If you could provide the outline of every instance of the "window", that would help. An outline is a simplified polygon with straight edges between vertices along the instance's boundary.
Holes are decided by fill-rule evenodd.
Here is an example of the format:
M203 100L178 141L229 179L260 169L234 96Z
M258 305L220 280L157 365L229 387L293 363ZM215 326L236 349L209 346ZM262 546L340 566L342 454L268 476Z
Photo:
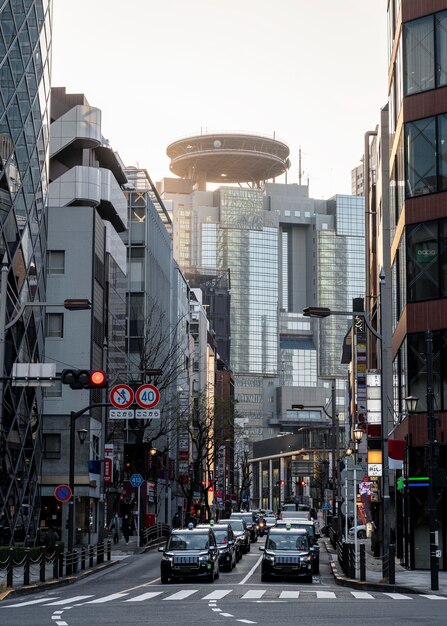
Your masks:
M46 337L51 338L63 338L63 313L47 313L46 316Z
M65 251L47 251L47 273L50 275L60 275L65 273Z
M49 398L58 398L62 397L62 382L60 381L53 381L53 386L43 387L43 393L44 397Z
M44 459L61 459L61 437L60 433L47 433L43 435L43 453Z
M435 192L437 190L436 171L436 119L431 117L405 124L406 156L406 187L407 197L413 197Z
M405 68L404 73L404 92L407 96L443 86L447 84L447 10L433 15L429 15L406 23L403 32Z

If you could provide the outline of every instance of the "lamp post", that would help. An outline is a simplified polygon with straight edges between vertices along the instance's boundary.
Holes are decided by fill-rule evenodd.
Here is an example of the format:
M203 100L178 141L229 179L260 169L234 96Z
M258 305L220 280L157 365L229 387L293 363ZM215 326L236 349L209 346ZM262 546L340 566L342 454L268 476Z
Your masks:
M357 426L353 431L354 443L354 451L350 447L346 452L347 456L353 455L353 489L354 511L354 540L355 562L356 579L358 576L359 570L358 547L357 524L358 520L357 513L357 457L359 445L365 432ZM348 535L347 526L347 522L345 526L346 530L346 540Z
M372 326L366 311L336 311L323 307L306 307L303 311L303 316L323 318L333 315L359 317L363 319L366 326L373 336L380 341L381 391L381 430L382 452L382 571L384 580L389 581L390 567L388 549L391 534L390 527L390 504L389 481L388 450L388 434L390 430L390 408L393 404L392 399L392 384L391 345L391 322L384 269L380 273L380 293L379 308L381 327L380 333ZM385 323L384 316L385 314L390 323Z

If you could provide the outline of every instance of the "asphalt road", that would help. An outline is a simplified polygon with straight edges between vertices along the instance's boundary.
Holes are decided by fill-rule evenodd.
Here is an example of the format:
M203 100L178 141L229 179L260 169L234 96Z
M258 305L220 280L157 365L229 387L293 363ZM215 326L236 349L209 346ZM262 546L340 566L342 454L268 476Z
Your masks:
M215 584L189 581L161 586L159 576L160 553L152 552L126 558L107 570L83 579L72 585L48 592L21 597L0 603L0 625L5 626L112 626L167 625L196 626L222 624L233 626L241 624L256 624L268 626L315 625L331 625L335 622L345 625L386 624L395 626L413 624L446 625L447 599L405 594L389 594L378 592L361 592L335 585L328 564L328 556L322 548L321 557L321 576L314 576L313 583L282 581L262 583L260 577L261 541L252 545L250 554L246 554L231 573L222 572Z

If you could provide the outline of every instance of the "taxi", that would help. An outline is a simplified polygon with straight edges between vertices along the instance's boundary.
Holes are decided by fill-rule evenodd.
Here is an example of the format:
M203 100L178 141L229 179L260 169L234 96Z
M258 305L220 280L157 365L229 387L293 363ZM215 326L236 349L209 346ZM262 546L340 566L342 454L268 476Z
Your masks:
M213 530L209 527L196 529L193 524L189 524L187 529L178 529L172 530L165 546L157 548L159 552L163 552L160 567L161 583L165 584L175 579L186 578L204 578L211 582L219 577L219 550Z
M258 548L264 552L261 567L261 580L264 582L273 577L285 578L286 577L293 577L302 578L308 582L312 582L313 558L313 553L314 549L309 544L309 536L306 530L292 528L289 524L284 528L273 528L269 530L264 547Z

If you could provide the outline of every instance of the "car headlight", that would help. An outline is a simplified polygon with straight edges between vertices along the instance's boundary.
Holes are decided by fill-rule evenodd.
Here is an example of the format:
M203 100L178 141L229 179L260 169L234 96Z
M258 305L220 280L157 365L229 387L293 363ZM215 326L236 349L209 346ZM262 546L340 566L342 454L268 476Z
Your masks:
M173 562L173 556L165 554L162 555L162 560L164 561Z
M268 553L264 553L264 559L270 562L274 562L275 558L276 557L272 554Z
M307 557L307 561L309 561L309 562L313 560L313 558L311 554L310 553Z
M209 555L199 555L198 559L199 559L200 563L201 562L207 561L209 557L207 556Z

